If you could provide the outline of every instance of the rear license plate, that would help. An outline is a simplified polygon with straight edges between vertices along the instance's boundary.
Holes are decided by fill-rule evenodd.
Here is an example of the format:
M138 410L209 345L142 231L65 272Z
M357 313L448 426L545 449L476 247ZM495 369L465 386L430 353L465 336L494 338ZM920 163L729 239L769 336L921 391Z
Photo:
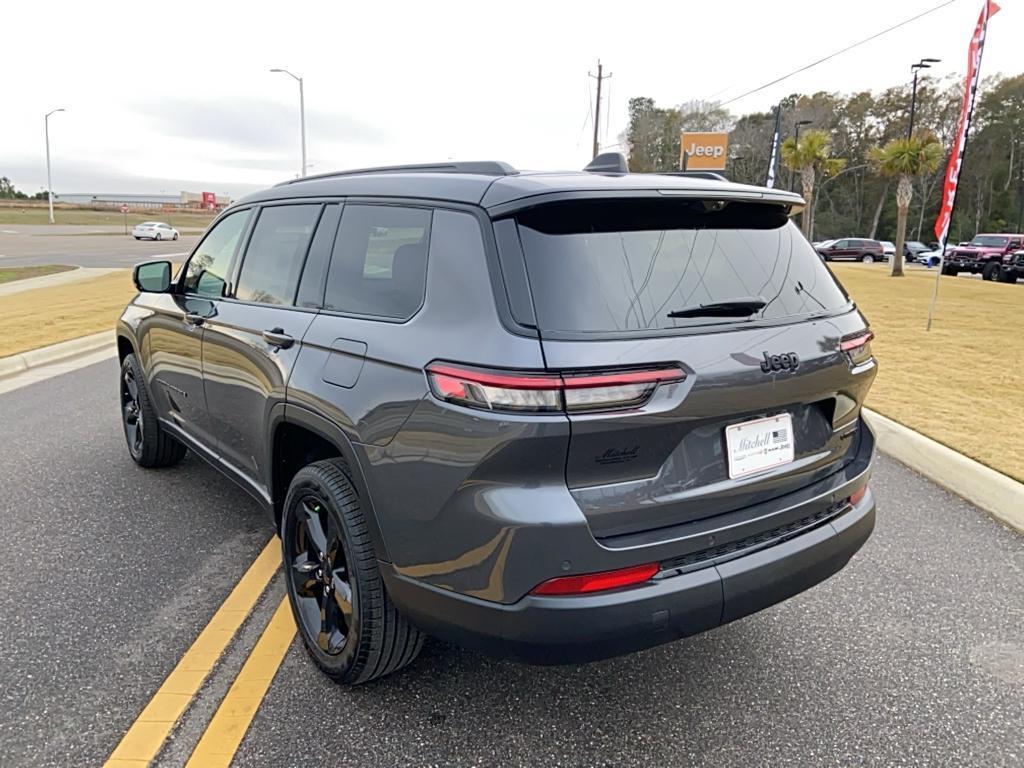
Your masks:
M791 414L781 414L729 426L725 429L727 448L729 477L734 479L770 469L782 465L790 463L794 460L794 440Z

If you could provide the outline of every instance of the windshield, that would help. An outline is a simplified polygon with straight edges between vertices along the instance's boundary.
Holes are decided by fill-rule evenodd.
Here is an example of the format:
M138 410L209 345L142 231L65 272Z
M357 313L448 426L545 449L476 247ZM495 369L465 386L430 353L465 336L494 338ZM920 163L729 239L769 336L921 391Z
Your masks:
M542 330L582 333L633 332L796 318L836 311L848 305L847 296L780 206L733 201L720 210L709 210L703 201L641 199L551 204L522 213L517 217L538 324ZM678 313L698 306L761 299L765 305L740 317L725 317L711 313Z
M989 235L978 235L970 243L971 246L980 247L1005 247L1009 238Z

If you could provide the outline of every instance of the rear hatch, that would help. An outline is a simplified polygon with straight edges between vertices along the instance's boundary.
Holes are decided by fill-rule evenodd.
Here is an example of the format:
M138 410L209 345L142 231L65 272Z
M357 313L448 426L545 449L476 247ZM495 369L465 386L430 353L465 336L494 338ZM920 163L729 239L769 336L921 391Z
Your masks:
M677 525L729 512L789 493L835 472L853 455L860 404L875 373L873 360L850 357L842 342L865 332L865 322L781 205L760 202L649 198L554 202L518 213L515 218L547 368L565 373L681 368L686 378L658 385L650 399L640 406L595 413L569 413L571 435L566 468L567 483L598 539Z

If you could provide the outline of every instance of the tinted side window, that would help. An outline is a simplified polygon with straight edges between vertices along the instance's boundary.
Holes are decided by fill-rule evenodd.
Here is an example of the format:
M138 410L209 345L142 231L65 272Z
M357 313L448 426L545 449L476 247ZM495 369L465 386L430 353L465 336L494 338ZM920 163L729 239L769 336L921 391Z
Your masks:
M272 206L262 209L246 250L235 295L240 300L272 304L293 304L309 240L322 206L317 204Z
M411 317L422 304L425 282L431 211L426 209L393 206L345 205L329 269L324 307L328 309L350 313L404 319Z
M250 214L249 209L231 214L223 219L208 233L192 256L188 263L182 285L183 291L213 298L223 297L227 284L228 270L240 238L244 230Z
M336 204L327 205L320 219L309 250L303 270L296 302L296 306L318 308L322 306L324 296L327 272L341 214L341 206Z

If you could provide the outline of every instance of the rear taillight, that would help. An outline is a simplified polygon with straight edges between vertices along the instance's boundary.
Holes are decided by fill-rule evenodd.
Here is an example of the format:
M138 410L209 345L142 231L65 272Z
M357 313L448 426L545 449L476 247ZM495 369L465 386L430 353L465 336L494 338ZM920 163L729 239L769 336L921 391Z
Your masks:
M478 369L445 363L431 363L426 370L431 390L436 397L445 401L469 407L495 411L530 412L575 412L617 410L641 405L649 399L660 384L682 381L686 375L677 365L639 370L552 373L532 372L508 372Z
M866 329L843 337L840 341L840 350L848 355L851 364L855 366L860 365L870 360L872 356L870 343L874 336L873 331Z
M863 499L867 492L868 487L869 486L865 485L853 492L849 498L849 501L852 505L856 505Z
M585 594L615 589L640 584L650 580L661 569L657 563L653 563L609 571L571 576L557 577L543 582L532 590L531 594L545 596L563 596Z

